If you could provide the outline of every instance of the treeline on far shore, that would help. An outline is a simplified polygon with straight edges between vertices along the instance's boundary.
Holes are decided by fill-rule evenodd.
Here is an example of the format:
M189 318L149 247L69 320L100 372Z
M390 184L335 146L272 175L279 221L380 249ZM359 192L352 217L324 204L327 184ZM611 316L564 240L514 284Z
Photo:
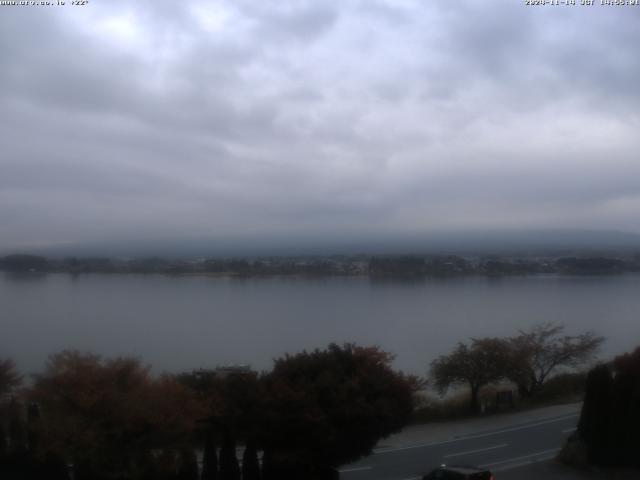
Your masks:
M576 275L598 275L640 272L640 253L621 256L540 256L536 257L490 256L427 255L343 256L321 256L234 258L209 258L175 259L157 257L137 258L80 257L53 258L26 254L14 254L0 257L0 270L12 272L68 273L74 274L93 273L127 273L179 275L250 276L300 275L315 276L368 276L376 278L395 277L437 277L479 275L490 276L524 275L550 273Z

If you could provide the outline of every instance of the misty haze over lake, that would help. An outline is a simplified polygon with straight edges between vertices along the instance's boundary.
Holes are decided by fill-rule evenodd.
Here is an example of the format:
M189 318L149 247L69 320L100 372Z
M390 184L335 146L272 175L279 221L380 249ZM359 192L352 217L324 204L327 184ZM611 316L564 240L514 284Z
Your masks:
M87 349L106 355L136 355L160 370L176 371L232 363L250 363L256 370L269 368L274 357L336 342L353 341L363 345L376 344L397 355L396 366L409 372L424 375L431 360L472 336L504 336L540 322L555 321L566 325L569 334L592 330L607 337L601 358L634 348L640 335L637 313L640 309L640 275L581 277L547 275L496 278L474 277L449 279L397 280L372 280L363 277L339 278L261 278L253 279L161 276L151 275L18 275L0 274L0 302L4 327L0 345L3 354L14 358L25 373L41 370L47 354L66 348Z

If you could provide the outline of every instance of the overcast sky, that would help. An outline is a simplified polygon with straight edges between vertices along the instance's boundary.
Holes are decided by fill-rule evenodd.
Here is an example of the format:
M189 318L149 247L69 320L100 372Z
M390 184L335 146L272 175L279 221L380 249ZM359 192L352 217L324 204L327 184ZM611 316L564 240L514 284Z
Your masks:
M566 228L612 229L640 232L640 7L525 6L523 1L379 0L231 0L227 1L91 0L86 7L0 6L0 249L140 239L211 237L255 238L276 234L329 237L427 233L448 230Z

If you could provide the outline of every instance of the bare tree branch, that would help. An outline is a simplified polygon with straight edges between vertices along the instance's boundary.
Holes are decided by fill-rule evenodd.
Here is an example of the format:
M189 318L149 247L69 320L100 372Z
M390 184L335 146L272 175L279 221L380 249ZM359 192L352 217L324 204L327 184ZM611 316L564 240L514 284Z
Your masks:
M564 334L564 326L551 323L544 323L526 331L520 331L518 336L509 339L512 355L508 369L508 377L517 384L521 395L526 396L533 396L558 367L577 367L594 358L600 346L604 342L604 338L590 332L574 336Z

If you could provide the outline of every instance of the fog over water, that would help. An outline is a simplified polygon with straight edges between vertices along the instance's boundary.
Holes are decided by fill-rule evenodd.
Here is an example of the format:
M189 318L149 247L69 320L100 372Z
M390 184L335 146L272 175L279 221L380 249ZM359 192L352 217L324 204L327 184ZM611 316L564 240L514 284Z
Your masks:
M375 344L397 355L395 366L412 373L425 374L430 360L454 347L455 343L476 336L508 335L539 322L554 321L566 324L569 334L592 330L608 337L601 356L606 357L635 347L640 336L637 313L640 309L640 275L587 277L549 276L506 277L498 279L471 277L442 280L376 281L363 277L335 278L268 278L252 279L160 276L150 275L14 275L0 273L0 301L3 322L0 351L16 360L20 369L28 373L40 370L48 354L66 348L87 349L106 355L137 355L157 369L174 371L232 363L250 363L256 370L269 368L274 357L336 342L353 341L365 346Z

